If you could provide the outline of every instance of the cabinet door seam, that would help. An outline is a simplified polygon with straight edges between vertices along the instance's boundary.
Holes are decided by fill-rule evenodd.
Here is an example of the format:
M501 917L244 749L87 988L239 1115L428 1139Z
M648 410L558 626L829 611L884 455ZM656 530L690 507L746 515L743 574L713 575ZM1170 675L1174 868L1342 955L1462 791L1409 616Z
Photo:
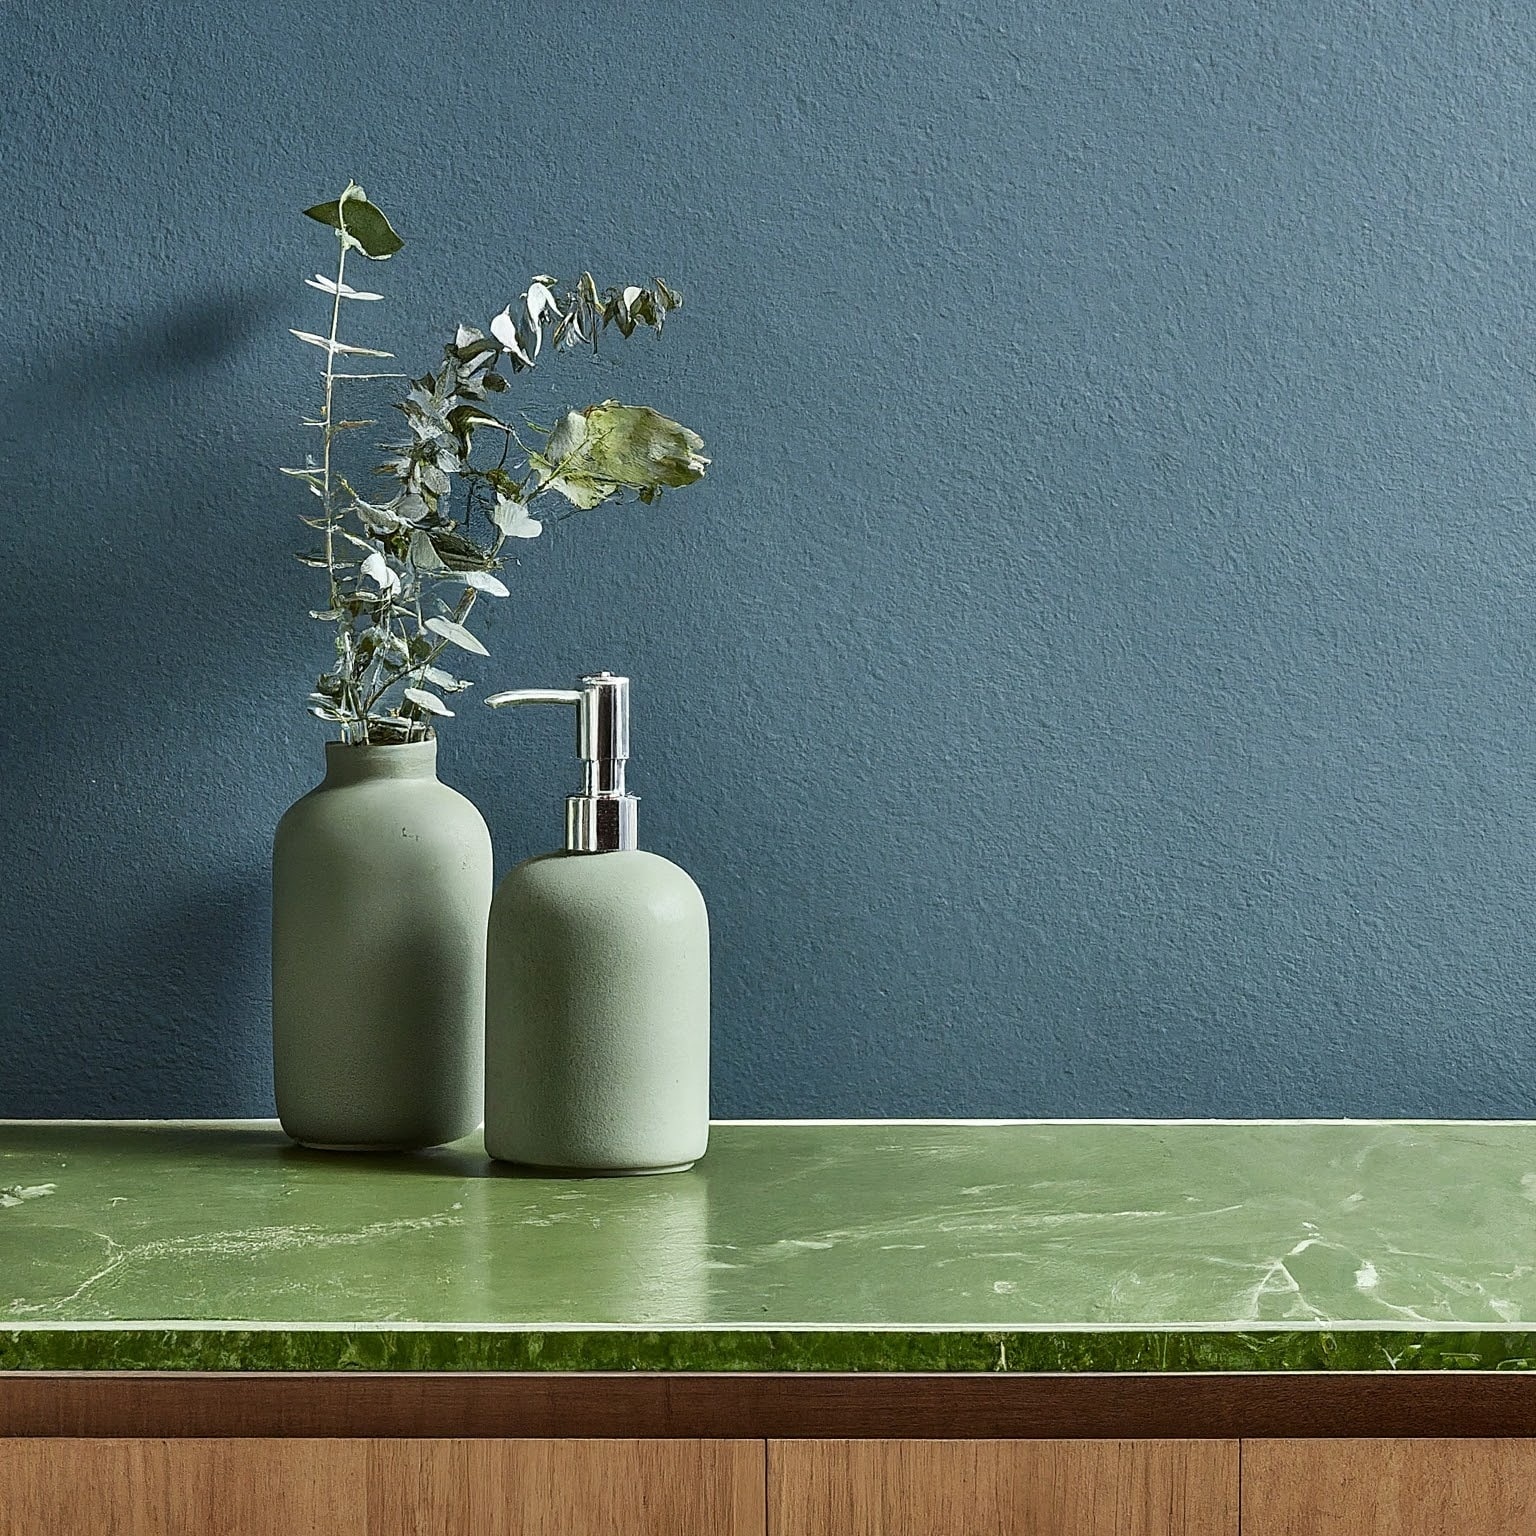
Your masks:
M1239 1458L1238 1463L1236 1525L1238 1536L1242 1536L1243 1517L1244 1509L1243 1486L1246 1440L1239 1437L1237 1444Z

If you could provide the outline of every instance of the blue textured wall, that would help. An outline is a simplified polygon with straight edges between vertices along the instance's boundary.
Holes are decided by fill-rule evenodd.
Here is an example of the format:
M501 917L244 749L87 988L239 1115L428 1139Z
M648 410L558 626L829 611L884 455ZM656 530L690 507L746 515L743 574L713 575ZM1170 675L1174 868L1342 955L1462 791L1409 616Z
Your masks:
M528 549L477 675L488 685L557 684L600 664L634 674L646 839L697 873L717 928L718 1114L1530 1114L1536 1111L1536 772L1531 757L1536 638L1532 375L1536 351L1536 24L1524 7L1248 0L685 3L526 6L43 3L5 6L0 338L7 601L0 911L0 1114L267 1112L266 865L271 824L317 776L321 730L298 706L324 650L295 548L297 490L272 472L301 449L312 359L285 334L318 313L300 279L327 260L325 235L294 214L352 173L395 215L408 249L368 276L391 295L373 334L425 364L452 320L486 321L532 271L664 274L691 299L668 336L539 376L526 400L648 399L701 429L717 462L706 486L645 509L570 523ZM444 742L444 774L485 808L503 866L551 842L569 773L568 722L468 711Z

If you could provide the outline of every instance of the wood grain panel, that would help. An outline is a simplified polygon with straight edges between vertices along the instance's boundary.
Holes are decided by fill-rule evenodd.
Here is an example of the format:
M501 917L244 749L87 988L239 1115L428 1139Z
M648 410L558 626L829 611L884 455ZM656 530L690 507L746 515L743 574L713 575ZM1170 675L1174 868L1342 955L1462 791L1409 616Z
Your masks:
M1536 1530L1536 1444L1529 1440L1350 1439L1301 1441L1251 1440L1242 1446L1242 1536L1531 1536Z
M593 1536L763 1536L765 1467L762 1441L330 1440L83 1440L39 1438L0 1441L0 1536L412 1536Z
M1238 1529L1238 1446L1234 1441L955 1441L787 1440L768 1443L769 1536L1117 1536L1236 1536Z
M399 1440L374 1442L369 1463L368 1536L392 1536L419 1531L438 1536L669 1536L764 1536L764 1447L761 1441L693 1440L475 1440Z
M56 1439L0 1440L0 1536L263 1536L367 1536L362 1492L368 1452L362 1442L327 1440L80 1440Z

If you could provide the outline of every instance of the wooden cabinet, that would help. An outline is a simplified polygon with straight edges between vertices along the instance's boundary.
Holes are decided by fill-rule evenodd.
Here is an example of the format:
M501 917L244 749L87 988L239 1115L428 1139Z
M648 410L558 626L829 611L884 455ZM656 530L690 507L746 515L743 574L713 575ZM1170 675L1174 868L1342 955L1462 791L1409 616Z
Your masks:
M1536 1536L1536 1372L1419 1372L1087 1377L1069 1375L398 1373L0 1373L0 1536L1239 1536L1282 1536Z
M528 1536L1066 1536L1364 1536L1531 1536L1536 1530L1536 1440L1526 1439L793 1439L65 1438L0 1438L0 1536Z
M215 1531L235 1536L308 1536L312 1533L351 1536L362 1529L356 1517L366 1471L367 1449L363 1442L314 1440L84 1440L41 1438L0 1440L0 1536L207 1536Z
M402 1536L419 1531L434 1536L705 1536L763 1536L766 1524L763 1442L737 1440L389 1440L376 1442L370 1455L367 1536Z
M1246 1440L1242 1448L1242 1536L1529 1536L1536 1531L1536 1441L1521 1439L1367 1439Z
M768 1487L773 1536L1056 1536L1237 1536L1238 1452L1237 1441L1019 1440L823 1440L768 1443Z
M89 1440L39 1438L0 1440L0 1536L398 1536L685 1536L764 1536L764 1443L724 1440L380 1440L319 1439Z

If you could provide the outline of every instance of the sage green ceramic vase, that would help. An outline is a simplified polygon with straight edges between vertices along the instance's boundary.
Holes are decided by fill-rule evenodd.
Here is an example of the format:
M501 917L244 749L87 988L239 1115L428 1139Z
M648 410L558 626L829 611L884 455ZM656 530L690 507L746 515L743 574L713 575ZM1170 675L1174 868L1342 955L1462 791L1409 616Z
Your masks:
M398 1150L437 1146L473 1131L481 1116L486 925L492 890L492 855L488 829L474 804L436 778L437 741L362 747L327 742L325 781L290 808L277 827L273 859L273 1020L277 1109L285 1132L305 1145L340 1150Z

